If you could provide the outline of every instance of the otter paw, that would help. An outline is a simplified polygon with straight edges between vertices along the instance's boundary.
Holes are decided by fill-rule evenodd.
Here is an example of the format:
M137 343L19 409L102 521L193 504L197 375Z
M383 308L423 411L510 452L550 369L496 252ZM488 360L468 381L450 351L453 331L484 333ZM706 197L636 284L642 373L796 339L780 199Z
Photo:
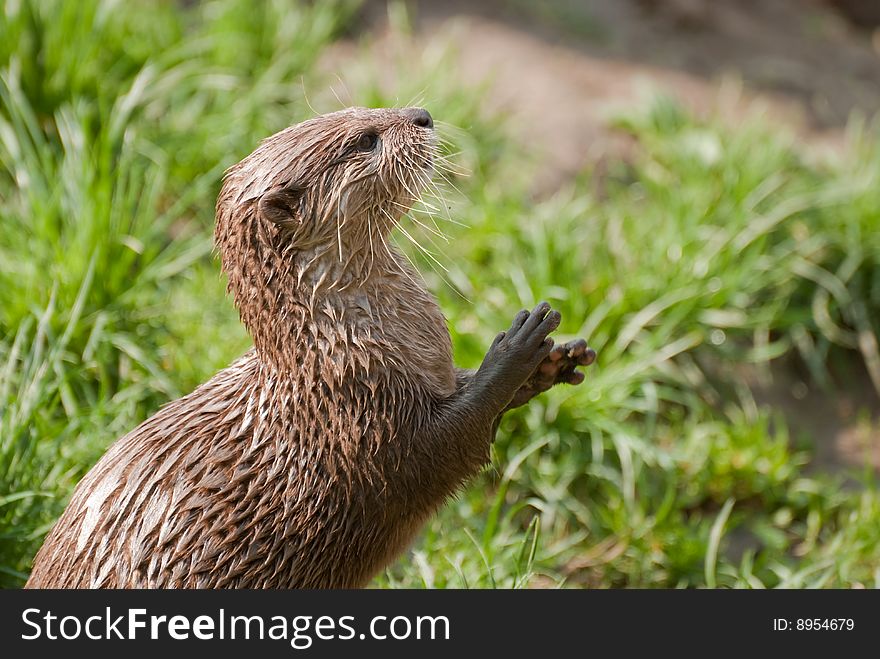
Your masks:
M560 345L555 346L516 393L507 408L509 409L523 405L539 394L550 389L554 385L564 383L575 385L580 384L585 378L584 374L576 369L580 366L588 366L595 362L596 352L582 339L576 339Z
M554 347L529 380L534 380L535 387L543 387L541 391L545 390L558 383L579 384L584 380L584 374L576 370L576 366L588 366L594 363L597 356L595 350L589 347L584 339L576 339Z
M498 334L489 349L478 372L479 376L488 384L494 388L500 388L509 400L551 353L554 342L547 336L558 327L561 321L561 316L558 311L552 310L548 302L540 302L531 313L524 310L518 313L509 329Z

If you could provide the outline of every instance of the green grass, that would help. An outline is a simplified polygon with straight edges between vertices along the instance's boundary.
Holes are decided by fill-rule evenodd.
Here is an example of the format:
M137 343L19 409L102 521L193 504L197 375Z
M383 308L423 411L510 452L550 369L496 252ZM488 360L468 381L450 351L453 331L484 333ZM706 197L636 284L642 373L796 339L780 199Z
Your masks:
M441 223L450 243L422 231L420 237L449 271L437 273L429 259L400 239L448 314L459 364L475 367L492 337L521 308L546 298L564 313L560 335L585 335L601 355L583 386L554 390L504 420L494 451L493 466L430 522L412 550L375 582L379 586L801 587L880 586L880 499L875 472L859 470L848 480L805 470L813 454L811 438L790 437L781 414L758 408L733 368L764 369L770 359L801 360L814 385L831 387L830 361L862 362L880 378L876 338L880 325L880 138L868 124L851 125L848 154L838 162L817 163L806 157L797 141L755 117L734 128L692 117L662 98L651 109L619 121L641 146L635 160L611 173L599 200L589 171L548 198L531 198L529 164L497 118L485 115L479 94L461 89L444 53L394 61L402 85L388 93L368 35L359 35L357 60L346 66L348 90L358 105L389 105L420 97L436 117L460 128L445 130L469 176L456 176L445 198L457 223ZM174 3L22 2L0 11L0 367L0 585L20 586L39 543L77 481L113 439L238 356L248 345L211 254L213 206L222 170L248 153L261 137L312 114L305 97L326 111L339 105L326 90L337 79L314 63L346 29L355 34L352 3L253 2L219 0L188 8ZM405 40L408 17L395 5L393 22Z

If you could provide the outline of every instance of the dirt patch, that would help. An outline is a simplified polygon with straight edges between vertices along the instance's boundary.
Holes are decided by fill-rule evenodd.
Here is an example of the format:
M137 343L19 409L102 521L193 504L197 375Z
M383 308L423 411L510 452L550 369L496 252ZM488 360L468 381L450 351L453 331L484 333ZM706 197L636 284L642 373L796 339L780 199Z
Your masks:
M880 107L880 48L875 48L870 32L853 27L828 3L815 0L596 0L586 3L571 0L531 3L521 0L469 2L409 2L416 38L409 47L425 51L445 42L456 54L462 83L472 85L491 80L490 109L508 115L516 130L542 163L536 192L551 192L585 166L603 159L625 158L631 146L629 139L608 128L608 116L637 107L658 92L673 96L698 115L715 112L735 122L747 111L763 111L785 128L799 132L816 150L837 149L841 143L840 128L855 109L872 112ZM364 8L364 24L381 33L385 29L388 12L383 0L372 0Z
M824 386L816 383L806 371L802 364L794 360L778 360L763 370L750 365L741 367L736 377L748 385L757 405L781 413L794 440L808 439L813 452L812 469L840 471L856 470L867 467L880 472L880 407L874 386L862 363L857 357L847 354L838 356L832 360L833 367Z

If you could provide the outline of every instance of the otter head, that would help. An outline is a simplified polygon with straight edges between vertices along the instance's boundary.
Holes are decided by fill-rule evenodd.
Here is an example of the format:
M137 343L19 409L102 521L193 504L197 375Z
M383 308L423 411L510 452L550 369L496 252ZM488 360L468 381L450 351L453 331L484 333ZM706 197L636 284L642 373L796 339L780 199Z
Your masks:
M368 275L376 263L391 255L385 236L401 215L408 211L430 178L436 147L432 116L422 108L387 109L348 108L294 125L264 140L255 151L227 171L217 203L215 239L234 299L259 349L261 326L278 322L279 314L289 314L314 298L318 289L341 288Z

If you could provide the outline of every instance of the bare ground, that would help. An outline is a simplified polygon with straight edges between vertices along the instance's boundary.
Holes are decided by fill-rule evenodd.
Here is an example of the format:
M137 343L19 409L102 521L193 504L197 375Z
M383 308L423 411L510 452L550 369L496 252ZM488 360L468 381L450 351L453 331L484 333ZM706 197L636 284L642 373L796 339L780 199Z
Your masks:
M627 155L628 138L608 128L608 117L644 102L658 91L674 96L696 113L716 112L734 121L745 112L763 111L784 126L803 135L818 149L839 147L841 127L853 111L873 112L880 107L880 35L851 25L827 3L817 0L571 0L531 3L521 0L500 0L432 2L410 2L416 40L388 46L426 51L446 43L456 53L462 82L469 85L491 80L490 109L506 113L544 164L535 190L550 191L589 163ZM387 5L383 0L367 2L364 23L380 33L386 25Z

